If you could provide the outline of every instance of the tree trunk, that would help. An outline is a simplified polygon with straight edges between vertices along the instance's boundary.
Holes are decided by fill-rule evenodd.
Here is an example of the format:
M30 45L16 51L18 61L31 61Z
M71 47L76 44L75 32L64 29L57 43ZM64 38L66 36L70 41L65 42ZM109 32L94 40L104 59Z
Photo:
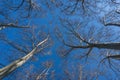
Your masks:
M19 59L4 67L0 69L0 79L1 79L8 75L19 67L21 66L29 59L35 54L38 47L43 44L48 40L48 36L46 39L41 42L39 42L33 50L26 55Z

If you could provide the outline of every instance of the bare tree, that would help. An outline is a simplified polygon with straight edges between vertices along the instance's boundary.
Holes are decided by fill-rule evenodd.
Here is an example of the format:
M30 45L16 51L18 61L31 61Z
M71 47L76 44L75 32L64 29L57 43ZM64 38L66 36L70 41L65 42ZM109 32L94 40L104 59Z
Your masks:
M61 55L65 57L65 59L67 55L67 59L72 61L72 57L74 59L75 57L74 63L78 64L75 61L77 60L83 65L87 67L92 66L93 66L93 68L89 68L94 71L95 71L95 75L90 73L89 69L86 68L86 72L87 71L89 72L85 73L90 75L89 78L82 76L83 78L81 79L89 80L96 79L100 79L101 76L108 80L109 79L119 79L118 75L120 74L119 71L119 61L120 57L119 50L120 50L119 45L120 47L119 38L119 33L118 35L119 29L119 7L118 4L120 3L115 0L116 1L107 0L100 2L102 1L96 0L94 1L89 3L89 0L85 0L84 3L84 8L85 10L84 14L80 14L83 13L83 8L79 9L81 12L77 11L79 10L74 11L74 15L73 13L72 16L65 17L60 17L60 18L62 29L58 27L55 29L56 31L57 38L63 43L62 47L59 47L58 51L59 55ZM116 75L116 77L110 76L112 77L107 77L107 75ZM67 73L70 74L72 73L70 69ZM69 9L70 10L72 10L71 6ZM69 80L73 80L71 77ZM76 14L79 13L79 16ZM68 12L67 10L64 11ZM77 17L73 17L73 16L75 16ZM70 63L67 64L70 65ZM86 65L88 63L89 65ZM91 76L94 75L94 77ZM104 8L107 7L106 9Z
M1 79L7 75L11 72L14 71L14 70L22 65L29 59L34 55L38 47L44 43L49 39L47 38L41 42L39 42L33 50L25 56L15 61L9 65L5 67L4 67L0 70L1 74L0 77Z
M14 48L13 54L18 52L19 54L21 53L25 53L20 55L22 55L21 57L17 55L17 59L13 61L10 63L6 65L4 65L1 63L2 68L0 70L0 79L6 78L5 77L10 75L10 73L12 73L25 63L32 57L33 58L35 58L34 54L35 55L36 53L40 53L44 51L46 51L45 53L47 54L47 50L45 50L46 48L47 47L51 45L51 41L50 44L48 44L49 40L49 33L46 39L46 34L44 31L44 35L39 28L39 27L32 26L30 20L31 18L36 16L41 10L39 3L38 5L38 0L37 2L34 0L17 0L19 1L14 0L10 0L6 1L2 0L0 4L0 6L3 6L1 10L0 8L0 17L2 17L2 19L0 21L0 27L1 33L4 32L2 33L4 34L0 34L0 40L3 41L3 45L4 43L8 45L9 45L13 48ZM6 29L7 28L17 28L22 30L20 30L19 39L21 39L22 40L14 41L10 40L5 34L4 29ZM37 28L35 32L34 28ZM10 53L11 53L11 51L7 52ZM8 60L12 60L12 57L11 59ZM20 35L21 34L22 32L22 35ZM27 43L30 42L29 44ZM37 73L36 75L38 75Z

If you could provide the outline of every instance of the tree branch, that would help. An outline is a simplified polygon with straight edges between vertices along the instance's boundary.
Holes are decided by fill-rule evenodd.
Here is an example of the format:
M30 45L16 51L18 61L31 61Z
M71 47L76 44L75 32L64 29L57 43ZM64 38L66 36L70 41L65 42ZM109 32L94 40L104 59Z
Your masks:
M8 23L10 24L0 24L0 27L4 28L8 27L17 28L29 28L29 26L20 26L13 23Z

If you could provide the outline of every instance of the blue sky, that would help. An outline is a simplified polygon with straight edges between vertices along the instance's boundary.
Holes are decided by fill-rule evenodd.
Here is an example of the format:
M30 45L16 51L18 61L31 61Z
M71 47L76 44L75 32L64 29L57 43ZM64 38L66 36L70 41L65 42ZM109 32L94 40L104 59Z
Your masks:
M116 37L119 36L118 32L120 31L118 27L110 26L104 26L104 25L101 20L106 19L105 21L109 23L110 22L115 22L119 21L119 17L116 19L112 20L111 17L114 18L114 12L117 8L118 10L119 5L106 0L97 2L96 0L91 2L91 0L86 1L85 8L86 6L86 12L84 15L80 4L79 3L78 9L76 9L75 13L70 15L63 12L62 11L65 7L66 6L55 7L55 5L48 0L45 1L43 0L36 2L37 5L41 7L41 11L37 12L37 17L32 14L33 15L29 18L25 18L25 19L21 18L21 15L25 13L24 10L21 12L17 11L15 12L10 11L10 15L9 13L8 16L10 20L0 15L0 23L8 22L15 22L15 20L18 20L18 24L23 25L28 25L37 26L37 30L36 30L35 34L39 31L44 31L42 32L50 33L50 36L53 42L53 45L40 54L37 54L30 60L7 77L3 80L22 80L15 74L18 74L26 80L26 76L28 76L29 75L24 76L26 73L26 71L30 71L31 74L32 72L39 73L44 69L45 69L45 66L43 66L43 62L47 61L51 61L53 64L52 69L51 67L48 76L50 77L50 75L52 71L54 72L55 70L55 80L62 80L66 77L66 73L65 75L64 70L68 70L72 76L71 77L70 75L71 80L77 80L79 72L79 66L82 66L82 75L84 75L91 79L93 73L93 74L97 74L97 70L99 71L100 69L101 73L98 79L99 80L109 80L107 79L119 80L119 76L117 79L115 75L115 74L112 70L108 69L104 65L101 65L99 69L98 64L103 57L98 54L107 55L103 53L111 50L100 50L96 48L93 49L86 62L86 58L80 59L80 56L85 54L88 49L76 49L71 52L67 56L63 57L59 56L58 51L59 48L68 49L70 48L64 46L63 43L58 40L56 36L55 31L56 27L60 30L64 37L66 41L70 41L71 37L73 39L75 38L71 36L73 35L67 35L67 31L63 26L61 23L60 18L64 19L64 18L76 23L72 25L75 27L77 26L81 28L77 29L77 31L81 33L83 37L84 37L88 40L92 37L94 38L93 42L99 41L100 42L108 42L113 41L111 42L120 41L119 37L116 41ZM1 53L0 62L6 65L19 58L25 55L16 50L9 45L5 43L5 42L1 40L0 43L0 49ZM31 44L24 43L22 40L23 36L27 34L21 32L25 30L24 29L12 28L6 28L2 30L1 29L0 33L6 35L8 39L20 45L29 45ZM0 5L1 6L0 11L3 11L3 14L7 14L7 8L3 6L2 2L5 2L2 0ZM66 5L73 4L68 1L69 0L63 0L65 1L60 0L65 4L62 5ZM94 30L92 35L88 33L93 31L90 30ZM75 42L80 42L75 39L74 43ZM48 2L48 3L50 7L45 3ZM50 52L50 55L46 54ZM110 12L111 16L108 15ZM34 67L30 70L30 69L31 67ZM94 78L91 80L95 80L95 78ZM36 13L34 10L33 13ZM51 80L49 77L48 80ZM117 1L119 4L119 0ZM69 3L67 4L65 3L67 2ZM34 57L36 58L34 61ZM119 14L116 15L120 16ZM113 51L110 52L114 52L114 49ZM62 53L60 54L65 54L63 53ZM111 77L108 76L111 75ZM83 79L85 79L84 76ZM103 71L103 76L102 74Z

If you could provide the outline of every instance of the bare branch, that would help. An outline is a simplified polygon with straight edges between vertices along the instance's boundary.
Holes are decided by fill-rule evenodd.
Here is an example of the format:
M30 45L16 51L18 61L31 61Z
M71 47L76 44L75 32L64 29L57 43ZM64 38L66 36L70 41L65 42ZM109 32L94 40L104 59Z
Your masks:
M0 24L0 27L6 28L6 27L19 28L29 28L29 26L20 26L13 23L8 23L10 24Z
M14 48L20 51L21 52L26 53L24 54L29 53L27 51L23 49L18 45L14 43L13 42L6 39L4 39L5 42Z
M41 80L42 78L47 76L49 71L51 67L50 65L49 67L43 70L36 78L36 80Z

